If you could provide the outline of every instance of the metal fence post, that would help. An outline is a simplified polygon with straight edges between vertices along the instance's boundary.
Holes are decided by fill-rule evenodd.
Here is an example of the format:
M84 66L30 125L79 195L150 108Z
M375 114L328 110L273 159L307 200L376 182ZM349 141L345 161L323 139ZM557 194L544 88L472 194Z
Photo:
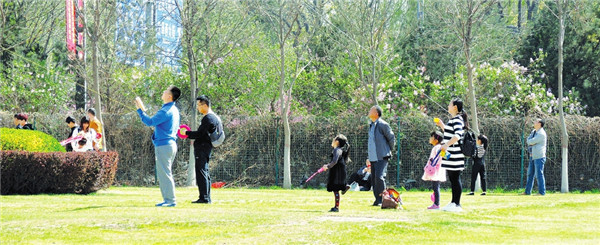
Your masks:
M275 142L276 146L275 159L275 185L278 186L279 184L278 179L279 181L279 171L278 167L279 153L279 146L280 148L279 139L279 134L278 119L276 119L276 135Z
M396 181L396 187L399 187L400 185L400 172L401 154L401 147L400 143L401 138L400 123L400 117L397 118L398 123L397 121L398 130L396 136L397 144L396 142L397 148L397 162Z
M521 144L522 142L521 149L521 159L520 178L520 188L523 188L524 169L524 154L525 146L524 137L524 133L526 121L524 121L523 124L521 135Z

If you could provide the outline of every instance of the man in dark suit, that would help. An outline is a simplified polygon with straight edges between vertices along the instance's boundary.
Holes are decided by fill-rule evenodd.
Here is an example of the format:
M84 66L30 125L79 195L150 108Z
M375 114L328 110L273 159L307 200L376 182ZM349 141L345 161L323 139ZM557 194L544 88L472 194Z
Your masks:
M14 122L16 126L16 129L26 129L33 130L33 126L27 122L28 118L28 115L24 113L19 113L14 115Z
M65 121L70 129L71 129L69 134L68 134L67 138L73 137L74 136L73 133L78 127L78 126L75 121L75 120L72 116L68 116ZM72 152L73 150L73 148L71 144L69 143L70 144L66 144L65 147L67 152Z
M371 182L375 200L372 206L380 206L382 202L382 197L379 195L386 189L385 178L387 171L388 162L392 155L392 150L395 144L395 137L388 123L381 119L382 113L382 108L376 105L370 109L368 116L371 120L369 131L368 146L368 161L370 162L372 170L371 175Z

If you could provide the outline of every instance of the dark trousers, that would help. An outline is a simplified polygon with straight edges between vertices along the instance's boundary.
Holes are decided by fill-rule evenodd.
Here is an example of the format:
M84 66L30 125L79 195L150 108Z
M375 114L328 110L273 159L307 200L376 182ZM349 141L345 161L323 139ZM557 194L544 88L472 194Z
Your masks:
M210 151L206 152L207 151L195 151L195 166L196 182L198 187L199 193L199 201L211 202L210 192L211 190L211 180L209 172L209 161L211 153Z
M486 178L485 165L480 163L475 162L473 165L471 177L471 192L474 192L475 188L476 178L477 180L477 175L479 174L481 178L481 187L483 192L486 192Z
M448 177L451 183L452 195L452 200L451 202L457 204L455 205L460 205L460 200L462 192L462 185L460 177L461 172L463 171L459 171L447 170Z
M441 182L439 181L432 181L432 187L434 194L434 204L439 206L440 196L440 186Z
M360 186L366 190L369 190L371 187L370 177L366 180L363 179L363 176L362 176L355 172L351 175L349 180L346 185L350 185L355 182Z
M382 203L382 197L379 195L386 189L385 178L387 172L388 160L382 160L375 162L371 162L371 168L372 172L371 177L371 181L374 197L375 195L375 202L378 203Z

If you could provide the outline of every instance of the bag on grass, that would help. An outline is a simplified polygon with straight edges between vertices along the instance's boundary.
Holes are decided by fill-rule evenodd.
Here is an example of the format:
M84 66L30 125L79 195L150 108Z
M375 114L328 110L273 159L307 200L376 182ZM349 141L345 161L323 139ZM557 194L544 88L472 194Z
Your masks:
M389 189L383 191L380 195L382 196L382 203L381 208L384 209L398 209L402 203L400 195L394 188L387 188Z

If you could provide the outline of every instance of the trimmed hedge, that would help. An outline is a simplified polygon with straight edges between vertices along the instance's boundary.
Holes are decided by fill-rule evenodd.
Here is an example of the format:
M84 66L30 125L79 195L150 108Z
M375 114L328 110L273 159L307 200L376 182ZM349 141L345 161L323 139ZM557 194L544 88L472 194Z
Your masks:
M60 145L59 141L50 135L40 131L20 129L0 128L0 150L8 151L12 150L19 151L42 152L64 152L66 151L64 147Z
M66 153L58 152L46 153L19 151L0 151L1 167L1 195L13 194L66 193L86 194L94 192L102 188L107 188L114 182L119 157L117 152L102 152Z

